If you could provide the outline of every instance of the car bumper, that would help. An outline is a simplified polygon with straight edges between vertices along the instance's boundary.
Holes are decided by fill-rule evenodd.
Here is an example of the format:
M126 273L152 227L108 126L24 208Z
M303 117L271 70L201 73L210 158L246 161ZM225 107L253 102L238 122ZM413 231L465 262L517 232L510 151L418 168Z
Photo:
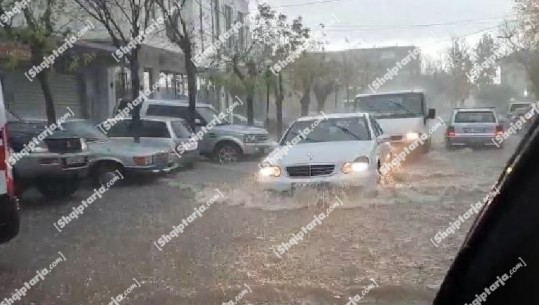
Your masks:
M173 152L170 155L170 161L174 163L181 165L179 166L184 166L196 163L199 160L200 154L198 150L193 150L195 151L185 151L185 152L181 154L181 157L177 154Z
M262 189L280 192L292 191L304 188L310 189L311 188L325 187L334 188L354 188L363 187L372 188L376 187L376 183L378 174L375 170L368 170L363 172L346 174L340 172L329 176L297 178L292 178L287 176L275 177L265 177L257 176L257 181Z
M489 135L487 136L463 136L447 137L445 142L449 145L454 146L496 146L493 135Z
M257 155L266 154L270 152L277 146L277 142L264 142L260 143L245 143L243 149L243 154L246 155Z
M131 174L156 174L167 173L179 168L179 164L172 162L169 163L165 165L136 166L125 166L125 169L126 173Z
M89 163L91 162L91 153L63 154L62 155L45 153L34 153L24 157L14 164L14 169L16 172L18 177L24 179L41 177L46 176L72 176L83 177L87 175ZM68 161L74 158L80 158L82 162L74 164L69 164Z

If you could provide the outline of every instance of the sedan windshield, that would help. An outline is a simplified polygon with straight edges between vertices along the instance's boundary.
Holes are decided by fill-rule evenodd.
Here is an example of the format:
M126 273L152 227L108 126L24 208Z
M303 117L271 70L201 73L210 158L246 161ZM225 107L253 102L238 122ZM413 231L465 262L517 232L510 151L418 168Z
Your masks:
M298 144L322 142L360 141L366 141L371 140L371 138L367 122L364 117L351 117L349 118L337 118L329 119L319 122L314 120L302 121L297 121L292 125L283 139L280 145L286 145L286 143L299 141Z
M356 101L359 111L373 113L377 118L388 117L417 117L424 116L422 99L420 94L406 94L376 95L359 97Z

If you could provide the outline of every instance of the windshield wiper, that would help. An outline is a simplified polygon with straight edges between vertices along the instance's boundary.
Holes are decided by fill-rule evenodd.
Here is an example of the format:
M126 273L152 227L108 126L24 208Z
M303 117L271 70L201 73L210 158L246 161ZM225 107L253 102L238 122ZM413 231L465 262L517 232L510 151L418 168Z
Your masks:
M352 132L348 129L341 126L340 126L333 124L331 125L334 126L340 129L346 133L352 136L358 140L362 140L359 136Z
M320 142L322 141L315 140L311 138L307 137L304 138L304 139L311 142ZM296 136L300 134L299 133L295 131L290 131L290 133Z
M415 114L407 108L401 104L390 100L385 101L405 111L407 115L408 114Z

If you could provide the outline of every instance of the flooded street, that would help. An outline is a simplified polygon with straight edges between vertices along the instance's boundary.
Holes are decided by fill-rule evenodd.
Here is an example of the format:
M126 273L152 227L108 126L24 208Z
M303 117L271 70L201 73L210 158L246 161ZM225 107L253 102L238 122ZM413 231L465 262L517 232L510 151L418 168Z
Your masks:
M134 285L121 304L220 304L232 301L241 304L346 304L349 297L359 294L373 281L379 286L367 293L362 301L368 304L429 304L443 278L475 216L435 246L431 240L438 231L446 228L472 204L482 199L496 180L519 139L515 137L503 150L446 151L439 142L423 160L408 165L394 175L394 183L380 188L378 197L369 199L340 196L343 205L332 211L326 209L337 200L328 196L326 204L320 205L315 194L299 194L293 198L270 195L258 190L253 183L253 173L257 166L255 161L225 166L201 161L195 171L184 171L164 176L159 180L116 186L58 233L53 224L94 191L89 188L67 202L46 202L40 197L28 196L22 203L23 210L21 234L13 241L0 247L0 298L10 296L62 254L66 258L26 292L18 304L60 305L65 304L109 304L112 299ZM302 231L305 226L304 237L279 256L276 249ZM194 220L191 215L200 205L208 205ZM314 216L325 212L327 217L312 226ZM181 223L183 233L171 234ZM159 241L167 233L169 239Z

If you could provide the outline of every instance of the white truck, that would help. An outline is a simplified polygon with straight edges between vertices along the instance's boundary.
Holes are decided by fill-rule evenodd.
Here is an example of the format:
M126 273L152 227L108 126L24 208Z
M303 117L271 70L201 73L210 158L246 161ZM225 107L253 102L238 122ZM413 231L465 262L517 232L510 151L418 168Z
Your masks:
M8 165L7 159L9 158L10 150L7 133L7 118L2 84L0 80L0 243L6 243L18 235L20 222L19 219L19 211L18 200L16 199L14 181L11 166Z
M399 91L397 92L392 92L372 94L357 95L354 101L357 111L370 113L379 123L385 134L390 135L390 142L393 147L398 149L408 145L419 138L423 134L428 133L428 120L436 118L436 111L427 107L424 91ZM425 153L430 150L431 142L429 137L425 144L418 151Z

